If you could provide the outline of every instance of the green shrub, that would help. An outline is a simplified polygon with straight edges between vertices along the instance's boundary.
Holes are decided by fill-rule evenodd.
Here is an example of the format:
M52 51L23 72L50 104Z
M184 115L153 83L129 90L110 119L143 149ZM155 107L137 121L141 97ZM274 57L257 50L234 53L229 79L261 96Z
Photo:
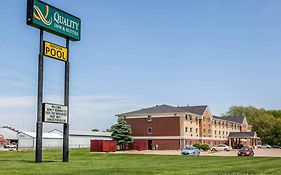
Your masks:
M193 146L199 148L197 149L201 149L201 143L197 142L193 144Z
M205 151L209 150L210 148L208 144L204 143L205 144L201 144L201 149Z
M206 151L210 149L209 145L205 143L202 144L198 142L197 142L192 145L195 147L196 147L201 150Z

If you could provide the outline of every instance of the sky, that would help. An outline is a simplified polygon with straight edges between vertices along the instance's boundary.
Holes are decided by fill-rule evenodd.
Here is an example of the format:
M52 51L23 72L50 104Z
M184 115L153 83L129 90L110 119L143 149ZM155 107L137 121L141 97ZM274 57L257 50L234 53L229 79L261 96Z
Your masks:
M227 111L229 107L235 105L252 106L268 109L280 109L281 101L281 68L281 0L235 0L230 1L220 0L107 0L44 0L48 3L81 18L82 22L81 31L81 42L70 42L70 129L85 130L96 128L104 131L116 122L116 114L162 104L175 105L209 105L211 112L215 115L219 115ZM39 30L25 24L26 12L26 0L10 0L1 2L0 13L1 20L0 31L0 126L7 125L29 131L34 131L36 123L37 85L37 71L39 47ZM44 57L44 102L63 104L64 64L56 60ZM45 32L43 39L57 44L65 45L65 39ZM45 131L55 128L62 129L62 124L44 124Z

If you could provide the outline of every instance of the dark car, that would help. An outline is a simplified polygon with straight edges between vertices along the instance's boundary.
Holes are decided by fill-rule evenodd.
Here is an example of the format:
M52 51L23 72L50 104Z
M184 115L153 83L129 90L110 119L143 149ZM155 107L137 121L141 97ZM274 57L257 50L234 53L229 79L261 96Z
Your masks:
M254 156L254 152L252 148L246 147L244 147L238 150L238 156Z

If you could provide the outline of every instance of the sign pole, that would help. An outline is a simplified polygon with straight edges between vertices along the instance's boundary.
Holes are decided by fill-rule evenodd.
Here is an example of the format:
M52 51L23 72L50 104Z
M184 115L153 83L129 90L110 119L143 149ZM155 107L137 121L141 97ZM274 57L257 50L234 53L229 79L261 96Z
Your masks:
M43 93L43 34L44 32L42 28L40 28L40 51L38 65L38 86L37 105L37 114L36 133L36 155L35 162L39 163L42 162L42 132L43 128L42 117L43 109L42 111Z
M68 107L67 114L67 123L64 123L63 126L63 162L68 162L69 154L69 71L70 67L69 58L69 38L66 38L66 47L68 51L67 57L67 61L65 63L65 76L64 93L64 105Z

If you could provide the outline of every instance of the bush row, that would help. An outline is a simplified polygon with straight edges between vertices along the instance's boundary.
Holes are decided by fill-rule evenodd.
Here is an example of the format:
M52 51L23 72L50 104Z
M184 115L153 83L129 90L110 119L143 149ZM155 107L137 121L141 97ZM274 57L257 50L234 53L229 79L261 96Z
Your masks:
M201 150L206 151L210 149L209 145L204 143L200 144L202 143L197 142L192 145L195 147L196 147Z

